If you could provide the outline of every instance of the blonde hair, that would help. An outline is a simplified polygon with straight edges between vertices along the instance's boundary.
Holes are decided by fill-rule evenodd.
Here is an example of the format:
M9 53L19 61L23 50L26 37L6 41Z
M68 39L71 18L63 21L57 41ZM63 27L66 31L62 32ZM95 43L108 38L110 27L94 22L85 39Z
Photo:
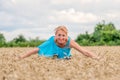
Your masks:
M55 33L56 35L58 31L60 30L64 31L68 36L68 28L67 30L66 26L57 26L59 27L55 28Z

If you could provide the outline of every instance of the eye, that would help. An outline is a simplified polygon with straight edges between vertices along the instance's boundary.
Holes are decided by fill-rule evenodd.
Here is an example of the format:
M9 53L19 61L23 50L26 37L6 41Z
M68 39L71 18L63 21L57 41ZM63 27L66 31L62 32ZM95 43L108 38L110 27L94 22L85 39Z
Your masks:
M58 36L61 36L61 34L58 34Z
M65 37L65 35L61 35L64 37Z

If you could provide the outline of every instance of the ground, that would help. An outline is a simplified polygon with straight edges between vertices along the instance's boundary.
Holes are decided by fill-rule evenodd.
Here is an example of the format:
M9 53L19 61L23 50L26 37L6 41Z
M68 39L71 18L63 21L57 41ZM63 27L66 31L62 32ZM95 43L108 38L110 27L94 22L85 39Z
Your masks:
M97 55L101 56L102 57L99 61L89 58L85 56L73 49L72 50L72 58L69 60L63 60L41 57L36 54L21 60L16 60L16 56L21 55L30 50L34 48L27 47L29 48L18 48L20 47L14 48L0 48L0 80L120 80L120 46L92 46L90 47L82 47L93 52Z

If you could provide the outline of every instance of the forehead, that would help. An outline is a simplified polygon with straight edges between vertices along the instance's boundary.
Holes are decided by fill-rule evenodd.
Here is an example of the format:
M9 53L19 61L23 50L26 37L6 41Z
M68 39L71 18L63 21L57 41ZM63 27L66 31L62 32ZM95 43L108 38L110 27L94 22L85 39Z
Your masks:
M55 33L58 34L65 34L66 36L66 34L63 30L59 30Z

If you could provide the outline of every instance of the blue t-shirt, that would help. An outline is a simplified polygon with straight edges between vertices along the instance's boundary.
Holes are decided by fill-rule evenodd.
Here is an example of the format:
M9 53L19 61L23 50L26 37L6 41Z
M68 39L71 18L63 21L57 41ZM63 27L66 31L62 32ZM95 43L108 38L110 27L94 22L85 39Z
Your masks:
M60 58L69 58L71 55L70 50L71 52L71 49L69 45L70 45L70 37L68 37L68 40L65 46L66 47L61 48L58 46L57 45L54 40L55 36L50 37L47 41L46 41L37 47L39 48L38 54L41 56L50 57L54 57L52 56L57 55L59 59Z

